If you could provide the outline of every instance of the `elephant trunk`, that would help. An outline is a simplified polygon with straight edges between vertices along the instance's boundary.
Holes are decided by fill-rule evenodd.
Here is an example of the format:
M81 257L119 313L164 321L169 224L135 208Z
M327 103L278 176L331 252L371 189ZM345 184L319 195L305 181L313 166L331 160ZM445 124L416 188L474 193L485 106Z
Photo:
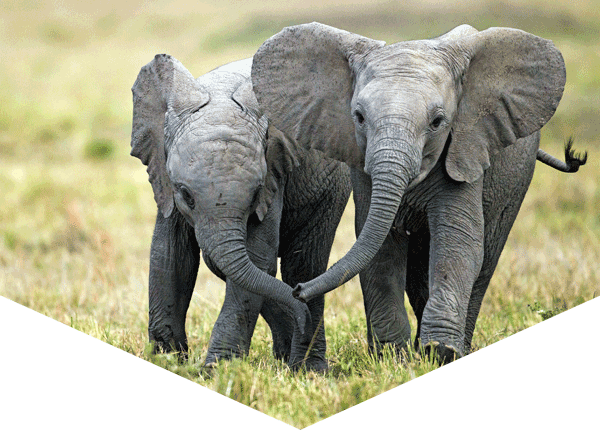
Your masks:
M309 336L311 323L309 310L306 304L301 303L294 299L290 286L260 270L251 261L246 250L246 225L241 220L236 222L228 222L226 226L221 225L217 228L217 232L206 238L202 232L196 231L197 240L206 254L228 280L252 293L257 294L281 304L286 313L295 320L296 327L302 336Z
M319 295L324 294L336 288L354 277L369 264L381 247L392 226L405 190L411 180L418 174L420 167L420 155L399 151L398 148L411 148L414 139L409 139L406 132L400 133L396 132L393 136L388 133L379 133L379 138L373 140L373 144L368 146L365 171L372 177L372 186L371 201L368 214L362 230L354 245L347 254L322 275L308 282L298 284L293 292L294 296L301 301L306 302Z

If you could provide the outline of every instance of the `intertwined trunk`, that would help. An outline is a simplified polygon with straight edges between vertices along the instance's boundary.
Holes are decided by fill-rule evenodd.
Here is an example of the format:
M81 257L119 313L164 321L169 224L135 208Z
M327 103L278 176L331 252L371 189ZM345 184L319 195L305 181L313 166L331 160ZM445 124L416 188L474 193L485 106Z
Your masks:
M367 153L365 158L366 172L372 176L372 189L371 202L367 218L358 239L348 253L324 274L314 280L298 285L294 292L295 297L305 302L318 295L323 294L336 288L351 279L367 266L379 250L391 228L407 185L417 174L420 168L421 154L411 149L415 143L410 133L399 127L387 127L378 132L375 139L367 145Z
M198 241L210 259L214 263L227 279L250 292L275 301L281 305L284 309L295 321L295 330L299 330L299 334L305 336L310 334L310 313L307 306L293 298L291 289L288 285L260 270L250 261L246 247L246 226L243 220L223 223L214 230L218 231L209 237L204 237L201 232L196 232Z

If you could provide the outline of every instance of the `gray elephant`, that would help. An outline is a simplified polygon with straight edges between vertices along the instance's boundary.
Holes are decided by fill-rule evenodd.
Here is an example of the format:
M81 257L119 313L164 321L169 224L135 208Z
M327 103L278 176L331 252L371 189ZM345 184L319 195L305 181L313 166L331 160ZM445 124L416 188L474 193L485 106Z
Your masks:
M185 319L199 268L200 250L209 269L226 282L225 300L211 335L206 364L247 353L258 315L262 314L272 331L274 355L289 360L290 366L319 370L326 369L324 327L322 323L324 300L323 295L303 303L293 298L291 285L312 279L325 271L337 226L349 197L351 187L349 169L344 164L325 158L321 152L303 150L270 124L259 111L250 80L251 58L220 67L196 79L175 59L167 55L159 55L142 68L133 87L133 106L132 155L139 158L146 166L158 208L150 255L149 294L149 336L159 350L177 350L187 356L188 345L185 330ZM278 256L281 260L282 282L276 278Z
M315 148L350 165L356 209L356 231L358 238L351 250L322 276L296 286L293 294L303 302L337 287L360 273L371 350L387 343L403 349L410 340L411 332L404 304L405 291L418 320L417 336L429 354L433 348L443 362L468 353L482 299L533 175L536 158L562 171L575 171L588 157L578 158L568 145L565 164L538 149L541 127L552 117L561 98L566 77L562 56L551 42L516 29L492 28L480 32L465 24L436 39L402 42L391 45L317 23L286 28L263 44L254 57L252 80L259 104L277 127L306 147Z

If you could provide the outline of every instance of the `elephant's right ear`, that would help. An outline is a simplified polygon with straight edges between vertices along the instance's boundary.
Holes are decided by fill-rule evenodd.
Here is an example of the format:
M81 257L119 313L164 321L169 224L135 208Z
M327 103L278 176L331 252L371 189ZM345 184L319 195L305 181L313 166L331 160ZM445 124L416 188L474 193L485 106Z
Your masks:
M302 147L320 150L330 157L360 167L364 164L364 158L357 145L351 111L355 75L353 66L357 58L383 43L317 23L310 23L286 28L266 41L254 56L252 68L252 82L259 104L274 126L298 142Z
M206 104L209 100L209 95L196 81L179 61L166 54L159 54L149 63L141 69L132 88L133 98L133 116L131 146L131 155L140 159L147 168L149 179L153 189L154 197L159 209L165 218L170 216L174 208L173 189L166 170L165 131L165 115L168 111L176 116L180 116Z

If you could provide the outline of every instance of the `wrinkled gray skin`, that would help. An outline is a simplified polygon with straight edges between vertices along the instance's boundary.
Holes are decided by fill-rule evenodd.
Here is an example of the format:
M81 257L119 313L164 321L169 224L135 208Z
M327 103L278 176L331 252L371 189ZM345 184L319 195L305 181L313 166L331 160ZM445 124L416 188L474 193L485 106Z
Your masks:
M157 55L154 60L142 68L133 87L133 113L132 154L146 164L158 209L150 256L149 299L149 336L159 350L188 352L185 321L200 262L200 250L209 269L227 283L225 300L211 336L206 364L247 353L258 315L264 317L272 331L274 353L295 368L303 365L312 370L326 370L324 329L322 321L324 301L323 294L303 304L292 297L291 285L312 279L325 271L335 232L350 193L349 169L340 162L324 158L321 152L303 150L269 124L267 118L260 113L250 82L251 59L228 64L196 79L175 59L167 55ZM276 279L277 257L281 257L282 282Z
M403 301L406 292L419 322L417 336L430 352L433 347L444 362L468 353L481 302L510 230L532 178L537 157L556 168L572 172L585 162L568 150L565 164L538 150L541 127L551 118L560 101L565 81L563 57L551 42L516 29L494 28L480 32L465 24L436 39L387 44L316 23L285 29L265 42L255 55L252 73L253 86L257 99L275 125L306 147L313 147L352 166L352 178L356 211L356 231L358 238L351 250L322 276L296 286L293 295L303 301L336 288L360 272L371 349L389 343L401 349L410 341L411 333Z

